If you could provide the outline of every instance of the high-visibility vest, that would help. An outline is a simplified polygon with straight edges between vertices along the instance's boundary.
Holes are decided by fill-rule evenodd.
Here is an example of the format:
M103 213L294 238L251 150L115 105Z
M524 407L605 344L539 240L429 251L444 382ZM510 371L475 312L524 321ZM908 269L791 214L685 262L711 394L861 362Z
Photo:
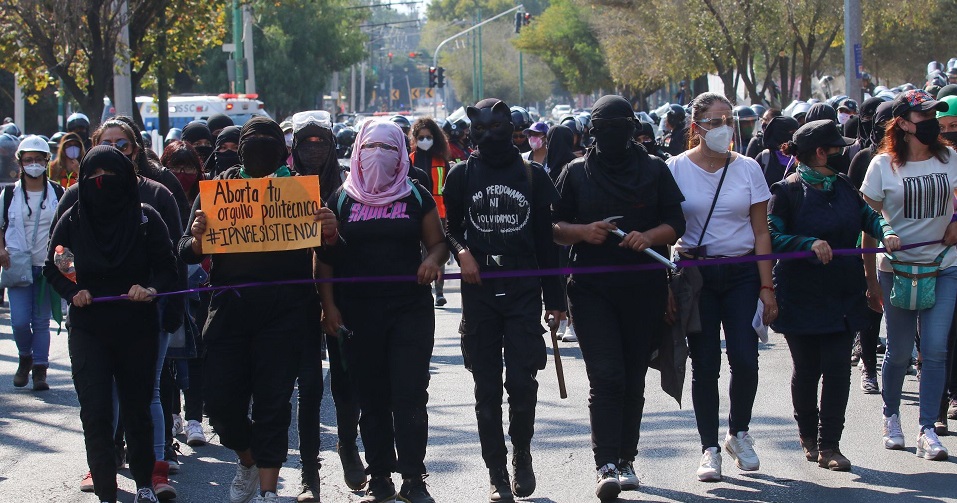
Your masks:
M430 189L440 218L446 218L446 212L443 195L443 189L448 169L448 163L443 159L433 155L431 170L432 187ZM410 155L411 162L414 167L415 164L415 150Z

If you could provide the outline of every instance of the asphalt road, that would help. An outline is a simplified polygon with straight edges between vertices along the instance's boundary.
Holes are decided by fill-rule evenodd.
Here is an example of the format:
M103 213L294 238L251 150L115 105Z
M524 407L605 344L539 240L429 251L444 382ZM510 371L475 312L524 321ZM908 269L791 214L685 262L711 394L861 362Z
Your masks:
M862 394L859 388L859 370L852 371L852 390L842 448L854 465L850 473L830 472L805 461L798 444L796 423L793 419L788 386L791 364L783 337L772 333L771 342L761 347L761 378L751 430L761 462L760 472L741 473L725 455L723 482L702 484L694 478L700 452L690 400L690 374L682 407L660 390L657 371L649 371L642 436L636 468L643 484L638 491L623 493L620 501L691 502L720 501L800 502L957 501L957 460L933 462L916 458L917 384L914 375L906 378L902 416L908 447L904 452L883 450L880 440L880 396ZM94 502L95 497L78 491L80 478L87 470L76 397L70 378L65 333L52 338L50 392L36 393L11 386L17 357L6 307L0 311L0 502ZM480 456L474 416L471 378L462 365L457 332L461 306L457 285L448 285L449 305L436 311L437 330L430 388L430 440L426 463L431 475L427 481L437 502L487 502L488 477ZM561 347L569 397L561 401L550 354L548 367L539 375L540 389L533 453L539 489L525 501L540 503L596 502L587 410L587 381L577 344L563 343ZM183 443L182 470L173 480L181 502L222 502L234 471L235 457L212 437L212 444L194 450ZM326 502L356 502L361 496L346 489L335 447L335 416L327 381L323 410L323 437L322 499ZM299 477L295 430L291 430L289 459L282 472L280 494L284 501L295 501ZM133 484L127 471L119 475L122 502L132 501ZM726 417L728 372L726 362L722 377L722 415ZM943 442L957 457L957 437L944 437Z

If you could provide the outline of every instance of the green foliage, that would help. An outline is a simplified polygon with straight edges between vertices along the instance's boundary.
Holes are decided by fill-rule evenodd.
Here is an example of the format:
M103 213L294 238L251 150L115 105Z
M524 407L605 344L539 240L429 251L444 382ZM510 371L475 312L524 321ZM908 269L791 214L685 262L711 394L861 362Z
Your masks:
M586 17L588 12L580 7L574 0L553 0L548 8L528 26L523 29L515 44L519 49L539 56L558 78L562 86L573 93L588 93L598 88L607 87L611 84L605 57L596 35Z

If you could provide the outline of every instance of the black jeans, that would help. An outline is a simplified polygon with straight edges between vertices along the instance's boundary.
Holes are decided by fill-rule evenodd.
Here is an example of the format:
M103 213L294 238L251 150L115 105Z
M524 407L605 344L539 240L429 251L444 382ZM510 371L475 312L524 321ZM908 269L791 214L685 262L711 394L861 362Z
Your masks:
M320 459L319 455L321 431L320 420L320 409L323 393L323 376L321 346L321 331L314 335L310 334L304 337L298 379L298 428L300 459L304 468L317 469L320 465Z
M336 411L337 431L339 443L350 448L354 448L358 437L358 429L360 413L358 396L350 381L349 373L347 369L348 365L344 360L341 352L339 339L326 334L326 345L330 368L329 375L331 392Z
M785 335L792 358L794 368L791 383L792 403L801 438L816 439L820 449L838 449L844 425L850 386L851 367L848 363L854 338L853 333L846 331L837 333L802 335ZM819 383L821 387L820 402L818 402L818 391Z
M197 358L189 359L187 363L191 383L188 389L183 390L184 404L183 409L184 419L188 421L193 420L201 423L203 419L204 397L203 393L204 371L203 357Z
M291 397L302 357L304 337L319 337L318 303L314 290L284 287L280 289L264 287L244 290L240 297L233 292L225 292L213 299L204 335L207 348L205 363L205 397L210 423L219 435L223 446L236 451L250 450L259 468L280 468L287 458L288 432L291 421ZM248 416L252 399L252 421Z
M536 379L537 371L545 368L546 354L541 317L543 312L540 282L538 278L486 279L480 285L462 284L463 317L460 331L462 335L461 344L466 367L471 371L475 385L476 413L483 458L488 468L495 469L506 466L507 454L502 423L503 380L502 375L503 353L505 368L504 390L508 392L509 414L509 433L513 447L529 449L533 435L538 386Z
M758 384L758 337L752 325L760 289L758 270L755 263L700 267L703 280L699 303L702 333L687 334L692 366L692 399L702 448L718 447L719 411L718 379L721 366L721 329L723 325L726 346L731 372L729 430L732 435L748 430Z
M426 289L406 297L341 299L340 306L344 325L352 331L352 336L345 341L344 349L353 385L359 398L361 413L359 424L367 462L366 472L373 476L388 476L397 471L405 478L413 478L427 473L424 462L428 438L428 414L427 410L430 361L434 344L435 321L431 294Z
M861 359L863 363L864 369L870 376L877 378L877 355L876 351L879 340L879 335L883 317L883 313L869 310L868 315L869 325L860 332L861 354Z
M645 378L651 353L657 345L667 298L665 273L661 271L646 274L641 283L631 288L594 287L581 284L573 280L568 282L567 291L570 307L590 385L589 406L593 451L597 467L610 463L617 465L620 460L634 461L637 452L644 401Z
M153 427L150 409L154 388L158 333L145 333L128 326L112 326L106 319L103 325L92 329L73 326L70 331L68 343L74 383L78 398L88 463L94 482L94 491L100 501L115 502L117 497L116 473L117 469L114 453L113 408L113 384L115 380L128 449L129 468L138 488L151 487L151 478L155 461L153 450Z

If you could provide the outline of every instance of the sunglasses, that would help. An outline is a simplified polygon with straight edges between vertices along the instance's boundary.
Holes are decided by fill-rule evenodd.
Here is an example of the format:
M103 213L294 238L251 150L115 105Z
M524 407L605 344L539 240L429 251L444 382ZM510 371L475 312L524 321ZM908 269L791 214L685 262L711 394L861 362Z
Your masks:
M702 120L695 121L699 126L708 128L709 130L725 125L730 127L734 126L735 121L734 117L722 117L722 118L700 119Z
M112 146L121 151L126 151L131 144L132 143L125 139L120 139L115 142L111 142L108 140L104 140L99 144L102 146Z
M433 140L433 137L431 136L419 136L421 137L417 137L417 141L428 141Z

